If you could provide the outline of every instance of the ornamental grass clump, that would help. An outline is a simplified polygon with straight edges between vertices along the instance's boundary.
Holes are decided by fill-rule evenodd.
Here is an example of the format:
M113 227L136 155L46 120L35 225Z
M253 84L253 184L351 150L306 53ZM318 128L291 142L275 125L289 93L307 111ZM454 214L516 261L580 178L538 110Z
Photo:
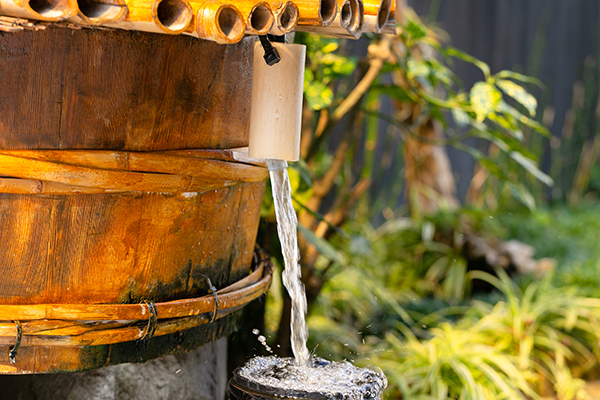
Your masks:
M547 381L551 383L561 400L573 399L577 393L573 391L573 386L581 386L579 378L598 366L600 358L600 299L581 297L574 293L576 288L556 288L551 285L552 275L547 275L542 281L529 284L523 292L509 278L504 271L497 271L499 278L480 272L472 271L472 278L482 279L493 285L503 293L506 299L493 305L483 302L475 301L467 316L460 324L464 325L477 318L473 328L484 335L503 352L515 357L515 363L532 384L539 388Z
M393 399L422 400L493 400L497 399L518 400L535 399L540 398L531 388L520 369L516 366L512 357L503 352L500 347L490 344L485 334L474 329L460 329L448 323L442 323L439 327L431 329L431 339L421 341L409 333L404 339L393 333L386 335L384 350L375 358L371 357L370 362L382 368L389 380L388 396Z

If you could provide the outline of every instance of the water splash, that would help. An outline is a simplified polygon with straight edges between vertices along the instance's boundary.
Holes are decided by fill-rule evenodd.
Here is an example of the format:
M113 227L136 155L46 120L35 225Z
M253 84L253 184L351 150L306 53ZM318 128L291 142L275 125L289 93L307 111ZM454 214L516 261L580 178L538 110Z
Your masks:
M297 227L298 223L296 213L292 204L291 187L287 170L287 162L278 160L267 160L267 166L270 172L270 176L277 221L277 228L281 244L285 266L282 276L283 283L290 296L292 305L291 316L291 347L297 364L301 366L310 366L310 354L306 345L308 334L306 323L307 303L304 285L301 280L301 271L299 263L300 257L297 236Z
M387 380L383 374L366 368L358 368L348 362L332 362L318 358L312 358L310 366L300 366L291 358L271 357L256 357L234 372L234 380L242 387L251 388L259 393L287 399L295 398L299 399L348 400L370 400L381 399L382 390L387 386Z

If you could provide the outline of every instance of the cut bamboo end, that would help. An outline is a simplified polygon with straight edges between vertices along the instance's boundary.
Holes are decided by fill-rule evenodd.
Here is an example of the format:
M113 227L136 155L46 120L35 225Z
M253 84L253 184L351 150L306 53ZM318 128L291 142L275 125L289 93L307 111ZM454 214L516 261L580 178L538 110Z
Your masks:
M364 11L362 3L362 0L343 0L338 3L339 11L333 23L329 27L313 26L303 26L296 29L300 31L310 32L333 37L356 39L360 38L362 31L362 26L364 18Z
M336 18L338 9L336 0L320 0L318 8L316 8L313 0L295 0L299 10L299 17L298 26L320 26L325 27L331 25Z
M294 2L288 1L274 11L273 12L274 18L274 22L272 27L270 33L274 35L283 35L288 33L294 30L298 22L299 18L299 12L298 8Z
M364 21L364 6L362 0L350 0L350 5L352 13L352 17L349 24L347 28L348 33L356 39L360 38L362 34Z
M90 0L77 0L77 2L79 11L78 16L72 19L77 22L80 20L86 23L96 25L108 22L113 22L122 20L127 12L127 8L122 0L104 0L100 1Z
M373 33L381 33L381 31L386 24L390 15L392 0L363 0L364 4L364 20L363 31Z
M278 43L272 43L281 56L281 61L273 66L268 66L263 59L265 49L257 42L254 48L251 109L249 136L249 156L258 159L274 159L290 161L297 161L299 156L302 109L304 68L306 53L306 47L302 45Z
M210 40L222 44L238 43L243 37L245 29L244 17L240 11L234 6L230 4L225 4L218 1L209 1L202 4L197 13L196 22L196 32L201 39Z
M270 6L266 1L256 3L249 0L246 0L241 2L239 0L236 4L244 16L246 33L260 35L265 35L270 31L274 23L274 16Z
M78 10L76 0L24 0L22 3L30 15L35 19L49 21L60 21L76 15Z
M159 0L154 3L152 11L152 16L154 21L164 32L172 34L179 34L183 32L191 25L193 17L193 10L187 0Z
M338 2L339 11L337 16L335 21L334 19L334 23L339 20L339 25L344 29L348 27L352 18L352 12L350 4L350 1L347 0L342 2Z

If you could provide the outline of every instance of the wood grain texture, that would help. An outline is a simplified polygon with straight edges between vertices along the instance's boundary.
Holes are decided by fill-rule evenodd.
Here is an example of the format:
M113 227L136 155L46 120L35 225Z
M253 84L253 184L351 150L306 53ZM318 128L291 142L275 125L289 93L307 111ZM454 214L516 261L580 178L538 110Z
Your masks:
M253 38L249 38L235 45L224 46L186 36L174 36L114 30L74 30L57 27L50 27L39 32L25 31L0 36L0 84L3 90L0 96L0 113L3 117L0 126L0 149L104 149L146 151L200 148L227 148L245 146L247 142L247 126L250 100Z
M0 241L0 259L4 260L3 267L3 278L0 282L0 304L71 303L136 303L147 298L157 302L199 295L207 290L206 275L218 287L228 284L229 270L248 269L248 256L234 259L236 265L231 265L231 253L234 246L237 252L252 253L253 243L244 234L236 235L235 231L255 233L260 203L255 191L265 187L263 183L231 187L200 194L195 193L178 195L156 194L94 194L63 196L0 194ZM246 225L238 223L239 213L242 209L251 214L254 221L242 220Z
M0 156L10 165L21 164L2 176L0 186L12 193L0 193L0 273L0 305L73 304L94 307L99 304L135 304L148 300L156 303L204 297L209 289L207 277L219 290L249 274L266 175L260 166L237 161L235 154L216 150L247 146L249 118L253 38L228 47L183 36L171 36L114 30L73 30L50 26L43 31L0 35L0 83L4 89L0 95ZM14 365L4 356L13 339L11 318L2 319L3 334L0 343L0 373L41 373L85 370L122 362L133 362L192 349L236 329L234 314L214 322L197 308L180 321L188 330L171 334L173 321L164 318L158 322L157 333L144 351L136 342L145 325L139 321L108 321L105 332L90 330L88 322L67 322L63 327L43 318L23 322L24 336ZM141 175L164 179L192 178L196 183L188 190L152 191L135 183ZM86 182L85 171L91 176L112 176L110 187L127 175L128 182L121 192L97 192L104 189L89 184L86 194L67 189ZM61 335L43 334L45 323ZM217 314L221 317L237 309L235 305ZM117 338L129 338L130 342L113 344ZM158 310L167 317L175 308Z

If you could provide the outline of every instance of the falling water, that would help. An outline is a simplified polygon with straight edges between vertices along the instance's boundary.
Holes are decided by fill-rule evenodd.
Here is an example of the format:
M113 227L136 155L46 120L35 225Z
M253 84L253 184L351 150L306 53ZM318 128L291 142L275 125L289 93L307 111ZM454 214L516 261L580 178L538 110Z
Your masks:
M242 393L256 393L275 396L284 399L293 398L338 400L380 400L383 389L388 385L384 373L365 368L358 368L347 362L332 362L311 356L306 345L308 334L305 320L307 307L305 291L301 279L297 238L297 217L292 203L291 190L286 161L267 160L267 165L269 170L277 220L279 237L281 242L285 266L282 276L284 285L289 293L292 305L291 324L291 345L295 358L263 357L255 357L235 371L228 387L229 399L253 398ZM241 397L237 395L237 391L242 392ZM256 330L255 335L261 333Z
M299 262L300 257L297 238L297 227L298 223L296 213L293 207L291 193L291 187L287 170L287 162L278 160L267 160L267 165L270 172L270 176L277 221L277 227L283 254L285 266L282 276L283 283L290 295L292 307L291 314L291 346L297 364L301 366L310 366L310 354L306 345L308 334L306 323L307 304L304 285L301 280L301 272Z

